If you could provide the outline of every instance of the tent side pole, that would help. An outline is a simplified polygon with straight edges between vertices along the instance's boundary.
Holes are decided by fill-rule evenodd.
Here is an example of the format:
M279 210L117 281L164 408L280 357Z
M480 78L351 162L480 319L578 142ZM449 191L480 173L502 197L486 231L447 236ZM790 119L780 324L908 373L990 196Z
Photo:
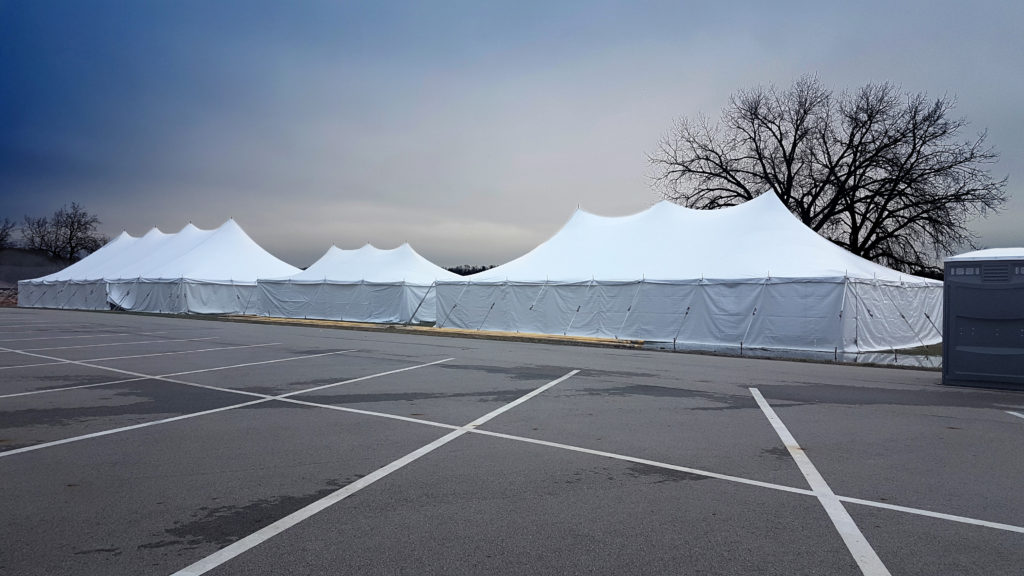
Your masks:
M123 309L123 302L126 297L132 292L130 288L119 300L115 305L120 309ZM133 285L133 289L137 289L139 279L138 277Z
M582 307L583 304L578 304L578 305L571 318L567 326L563 332L563 335L567 335L573 324L578 313ZM591 280L588 284L586 289L584 295L583 301L586 302L586 298L594 284L594 280Z
M246 315L249 306L254 295L258 289L258 284L255 284L250 292L245 305L242 312L242 315Z
M926 346L923 339L917 332L899 307L892 298L888 298L889 302L899 315L904 321L910 330L910 331L918 340L922 347ZM886 291L882 290L883 297L885 297L885 292ZM901 285L902 288L902 282ZM895 355L895 349L894 352Z
M763 282L756 301L754 305L743 336L740 341L740 349L742 354L743 347L749 333L750 328L756 316L758 310L763 300L764 293L767 288L770 278L766 278Z
M425 301L431 290L433 290L436 285L436 281L434 281L429 287L409 318L404 324L409 325L413 320L421 307Z
M320 293L326 289L326 277L323 282L319 283L317 288L313 295L305 300L303 314L303 318L308 318L310 309L312 308L317 297L319 297ZM289 287L293 286L289 277Z
M437 328L443 328L445 324L449 318L451 314L457 306L462 296L468 287L470 283L469 281L466 281L455 302L446 314L445 318Z
M358 283L352 284L354 292L354 295L348 299L348 301L343 304L342 310L339 318L338 319L343 321L347 315L348 310L356 296L360 295L360 294L364 288L365 280L361 279Z
M858 354L862 351L859 336L859 315L860 305L864 305L866 311L870 312L864 304L862 299L857 293L856 289L857 281L849 281L850 292L854 299L855 325L855 339L856 351Z
M932 327L940 337L940 339L943 335L942 336L942 331L938 328L932 320L930 316L926 311L924 315L927 320Z
M924 315L927 320L932 327L936 332L939 335L940 339L943 338L943 333L936 325L930 316L926 311Z
M642 279L639 283L629 306L627 310L623 320L619 327L614 336L615 339L619 339L619 334L621 334L624 327L625 326L631 312L633 306L635 306L640 291L646 280Z
M843 281L843 291L838 316L839 319L840 331L835 353L835 359L838 360L838 348L845 348L845 325L844 314L847 292L849 284L848 276L844 276Z
M29 307L37 307L40 300L42 300L48 291L45 282L40 284L43 289L39 291L39 292L33 303L29 304L28 308ZM19 290L20 292L20 287Z
M78 291L80 285L76 283L75 285L74 283L74 289L69 297L69 299L75 295ZM65 309L66 307L67 301L65 301L60 307L61 309Z
M685 322L691 310L693 294L691 294L691 299L688 303L675 334L673 338L673 350L675 350L677 341L682 331L685 326ZM698 290L701 285L702 284L698 284ZM694 294L697 292L694 290ZM703 280L700 281L703 283Z
M509 281L507 280L504 282L499 284L498 293L495 297L480 323L476 329L478 331L482 330L483 327L491 312L494 308L498 299L501 297L501 293L502 289L508 289L509 285Z
M493 301L488 310L484 315L476 329L478 332L482 329L490 313L496 305L496 301L497 300Z

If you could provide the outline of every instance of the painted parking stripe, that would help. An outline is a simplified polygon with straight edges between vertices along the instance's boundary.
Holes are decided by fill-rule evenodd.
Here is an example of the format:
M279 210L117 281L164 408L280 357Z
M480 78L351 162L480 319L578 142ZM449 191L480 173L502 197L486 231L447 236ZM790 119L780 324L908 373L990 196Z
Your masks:
M6 451L0 451L0 458L93 438L134 430L141 428L198 417L223 411L268 402L280 399L279 397L245 391L226 389L219 390L258 398L251 401L210 410L186 414L161 420L128 426L34 445ZM339 386L357 381L361 381L439 364L454 358L445 359L365 376L332 384L331 386ZM218 388L167 379L172 382L187 385L214 389ZM153 379L161 379L160 377L146 376L136 380Z
M45 320L36 320L20 319L11 317L4 319L9 322L13 322L15 324L0 324L0 328L15 326L28 325L53 324L57 321Z
M195 353L201 353L213 351L244 349L273 346L277 346L283 343L267 343L244 345L227 346L202 349L155 353L98 358L82 360L86 362L95 362L150 357L172 355Z
M356 350L342 350L317 354L292 357L224 366L186 371L162 375L151 375L82 361L66 360L68 363L112 372L134 377L133 380L141 380L150 379L167 381L188 386L226 392L230 392L260 397L268 397L265 395L220 387L187 382L173 379L174 376L194 374L276 363L301 360L332 355L354 352ZM2 396L0 398L52 392L56 392L125 382L126 380L108 382L18 393ZM16 352L26 355L52 360L65 360L50 356L14 350ZM9 349L0 347L0 351L5 351Z
M714 479L807 496L817 496L812 490L713 472L705 470L561 443L478 429L471 432L477 434L571 451L698 475ZM837 496L841 501L852 504L891 510L916 515L940 519L970 525L1024 534L1024 526L1019 526L887 503L842 496ZM276 396L275 400L307 406L376 417L453 430L460 426L417 418L344 406L323 404L305 401L290 397Z
M268 343L266 344L261 344L230 346L202 349L167 352L120 356L85 359L80 362L93 362L119 360L183 354L207 352L271 346L279 345L282 343ZM60 360L45 363L5 366L0 367L1 370L57 365L72 363L72 360Z
M129 426L88 434L73 437L0 452L0 458L70 443L143 428L211 414L252 405L268 401L263 399L258 399L246 402L195 413L191 413L178 416Z
M127 346L148 344L199 341L214 340L219 337L203 337L201 338L175 339L151 340L145 341L125 342L105 343L67 346L38 348L20 349L21 352L32 352L62 350L89 348L119 346Z
M519 436L476 429L472 433L614 459L699 475L711 478L802 495L815 496L814 492L810 490L717 473L709 471L582 447ZM851 504L890 510L971 525L1024 534L1024 527L888 503L843 496L836 496L839 500ZM342 406L322 404L300 400L290 397L272 396L230 389L221 389L227 392L262 398L244 405L274 400L307 406L389 419L454 430L460 426L416 418ZM394 370L327 385L327 387L340 385L448 361L450 358L424 365ZM88 387L151 379L160 379L161 376L147 376L82 386ZM56 442L61 444L86 438L86 436ZM189 385L193 384L170 379L165 379L171 382ZM310 389L291 393L287 396L316 390ZM118 432L126 429L117 429L99 435ZM1012 413L1016 416L1024 417L1018 413Z
M72 390L83 389L140 381L151 379L147 377L136 377L134 378L122 379L82 385L78 385L58 388L52 388L14 393L0 395L0 399L34 395Z
M25 330L18 330L17 333L48 331L66 332L73 333L79 333L95 331L95 327L86 324L72 325L34 324L27 323L29 324L0 325L0 330L11 328L25 328Z
M865 576L889 576L890 573L862 533L852 518L781 420L761 394L757 388L750 388L751 393L791 455L820 502Z
M15 342L41 340L71 339L80 338L112 337L119 336L137 336L161 334L167 333L167 331L161 331L157 332L133 333L116 333L94 334L67 336L35 337L31 338L18 338L0 339L0 342Z
M30 323L34 324L49 323L55 323L55 320L34 320L18 318L14 315L0 314L0 317L2 317L7 321L11 321L21 323Z
M1024 414L1018 412L1012 411L1007 411L1005 412L1009 414L1015 416L1019 418L1024 419Z
M817 496L812 490L767 482L641 458L561 443L478 429L472 433L497 438L543 446L645 465L773 490L808 496ZM1024 527L910 507L849 497L837 496L841 501L852 504L885 509L983 527L1024 534ZM458 429L455 425L399 415L333 405L329 405L303 401L292 398L278 400L308 406L390 419L424 425L450 429Z
M943 513L917 508L901 506L885 502L879 502L850 497L838 496L838 499L844 502L865 506L902 512L911 514L956 522L971 525L1024 534L1024 526L1018 526L955 515Z
M672 470L689 473L715 479L808 496L817 496L812 490L722 474L700 469L693 468L571 445L484 430L474 430L475 434L483 435L550 447ZM916 508L837 495L838 500L852 504L885 509L983 527L1024 534L1024 527ZM439 425L429 421L420 421L421 424ZM350 409L344 409L352 412L372 413ZM325 405L324 408L340 408ZM411 420L404 417L397 417L402 420ZM380 414L385 417L393 417L392 415Z
M619 460L712 478L780 491L810 496L815 495L812 490L805 489L717 473L704 470L675 465L646 459L586 448L560 443L483 430L476 430L475 433L488 436L556 448L586 454Z
M394 472L480 426L501 414L541 393L578 373L578 369L573 371L469 423L365 476L337 491L275 522L199 561L177 572L173 576L199 576L217 567L305 520Z

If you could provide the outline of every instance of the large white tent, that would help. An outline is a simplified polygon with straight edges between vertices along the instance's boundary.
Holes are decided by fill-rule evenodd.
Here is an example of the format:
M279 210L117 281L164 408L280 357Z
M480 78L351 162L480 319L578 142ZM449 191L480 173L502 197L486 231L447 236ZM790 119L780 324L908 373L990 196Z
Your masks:
M554 237L516 260L461 280L437 283L438 325L444 327L590 336L669 342L684 348L715 348L736 347L854 352L891 349L935 343L941 341L942 282L902 274L853 255L816 234L796 219L772 192L738 206L709 211L693 210L663 201L640 213L624 217L602 217L579 210Z
M165 242L171 236L153 228L142 237L134 237L124 232L92 254L60 271L41 278L19 281L19 307L38 307L100 310L109 308L106 283L104 274L121 269L146 257L151 250Z
M175 234L165 234L154 228L145 235L137 238L122 234L90 256L58 273L38 279L19 282L19 306L88 309L120 308L138 311L174 313L244 313L253 307L257 277L286 275L299 271L269 254L257 244L231 219L215 230L201 230L190 224Z
M385 323L431 323L435 321L435 282L439 280L454 280L460 277L431 263L406 244L390 250L382 250L368 244L358 249L343 250L333 246L318 260L307 269L289 277L270 279L261 278L258 283L258 314L266 316L293 318L310 318Z

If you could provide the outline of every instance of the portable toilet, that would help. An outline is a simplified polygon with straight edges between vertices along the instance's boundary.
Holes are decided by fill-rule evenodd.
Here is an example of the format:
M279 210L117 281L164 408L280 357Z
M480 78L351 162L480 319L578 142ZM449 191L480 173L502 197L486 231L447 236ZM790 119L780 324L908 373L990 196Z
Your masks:
M1024 248L998 248L971 252L947 258L944 263L943 382L948 384L1010 387L1024 389Z

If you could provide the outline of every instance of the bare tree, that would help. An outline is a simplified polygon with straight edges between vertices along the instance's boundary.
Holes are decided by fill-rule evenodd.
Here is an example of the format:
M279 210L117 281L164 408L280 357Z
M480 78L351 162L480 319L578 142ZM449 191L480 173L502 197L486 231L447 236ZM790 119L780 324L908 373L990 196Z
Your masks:
M966 227L971 218L1004 208L1006 179L994 180L988 169L999 155L985 144L985 132L968 141L958 141L967 120L950 118L955 102L947 97L930 100L926 95L905 93L891 83L868 84L854 91L836 94L822 86L816 77L802 77L784 92L770 86L741 91L732 96L718 123L712 124L707 117L680 120L650 159L664 197L690 207L706 209L738 204L772 190L803 223L850 252L899 270L930 275L941 273L937 259L962 247L974 245L975 235Z
M35 217L25 216L22 231L24 243L27 248L43 250L53 257L72 262L78 259L84 254L92 253L107 242L107 238L97 232L96 227L101 223L97 216L89 213L75 202L71 202L70 208L65 206L58 210L50 217Z
M466 276L474 274L494 268L496 265L470 265L464 264L451 267L445 269L449 271L461 276Z
M0 249L11 247L14 244L11 237L17 224L6 217L0 223Z

